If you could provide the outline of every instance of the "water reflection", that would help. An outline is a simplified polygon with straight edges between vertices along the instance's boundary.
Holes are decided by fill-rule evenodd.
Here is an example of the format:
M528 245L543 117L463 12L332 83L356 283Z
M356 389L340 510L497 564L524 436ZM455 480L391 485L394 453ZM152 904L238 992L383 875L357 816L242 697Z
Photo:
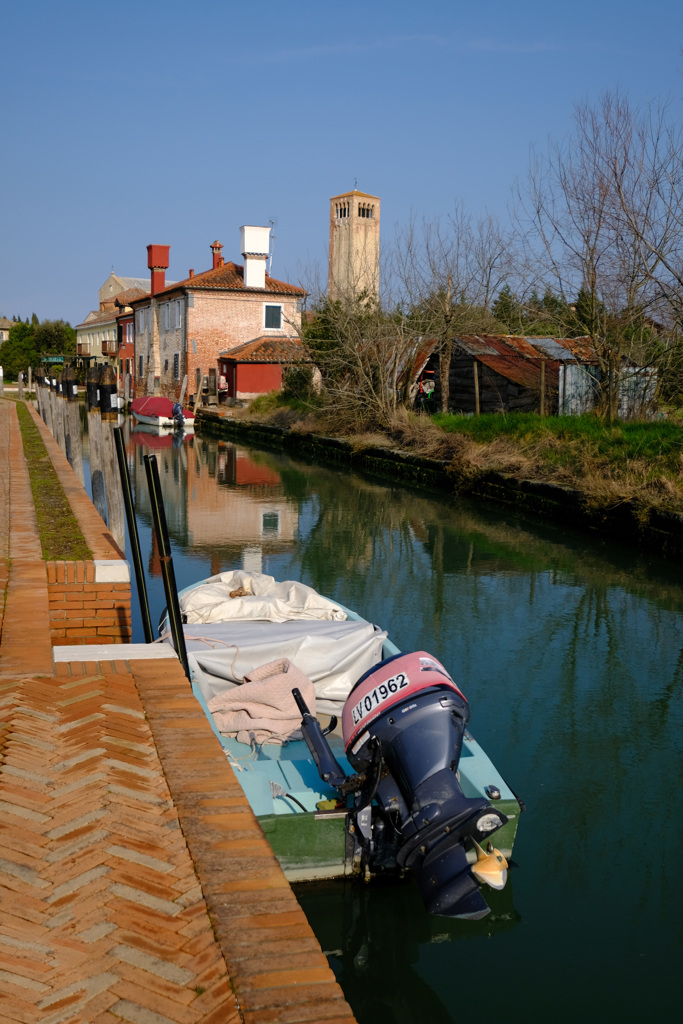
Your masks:
M520 918L513 905L511 884L505 890L487 895L492 914L478 922L463 922L426 915L416 886L407 879L402 882L384 883L380 880L370 886L355 881L310 883L295 886L296 894L319 940L338 981L359 1020L413 1024L424 1021L433 1024L450 1024L454 1019L453 999L448 997L449 987L436 988L427 981L422 971L421 960L434 954L436 947L444 947L456 963L459 951L456 945L492 939L515 928Z
M206 552L210 561L210 574L218 573L239 553L240 564L245 568L262 571L263 557L291 547L298 527L298 509L296 503L287 500L279 473L262 460L231 444L206 440L192 435L153 435L138 429L130 430L127 447L129 470L139 515L148 525L152 520L144 466L144 455L152 452L156 455L170 536L173 544L181 550L191 549L195 555ZM158 576L158 555L153 552L149 571Z
M411 886L351 887L340 882L301 890L301 898L361 1023L461 1021L494 1009L509 1021L629 1020L678 1010L678 976L683 932L678 893L678 866L683 810L679 781L683 772L683 600L679 568L630 549L462 501L440 499L285 457L194 436L178 444L130 435L127 450L150 571L150 599L154 619L165 603L151 542L143 453L156 447L179 584L183 586L223 568L249 566L282 578L298 578L383 625L400 648L432 650L450 669L472 703L472 731L529 807L519 826L512 888L500 896L515 901L480 926L443 924L427 918Z

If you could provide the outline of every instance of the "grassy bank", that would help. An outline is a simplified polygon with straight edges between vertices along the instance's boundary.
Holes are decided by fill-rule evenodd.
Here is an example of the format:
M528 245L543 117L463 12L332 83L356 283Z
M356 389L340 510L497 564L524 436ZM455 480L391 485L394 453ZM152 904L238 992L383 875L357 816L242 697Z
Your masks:
M24 454L28 468L42 551L44 560L89 560L92 556L60 483L38 429L22 401L16 405L20 425Z
M617 422L609 425L594 416L542 417L534 413L425 416L399 410L391 424L371 433L359 434L336 416L322 411L310 412L268 396L253 403L245 416L268 421L295 431L308 431L349 438L358 449L369 445L401 448L419 456L443 460L465 484L490 471L568 486L584 493L587 506L607 509L625 501L652 508L683 513L683 428L671 420Z

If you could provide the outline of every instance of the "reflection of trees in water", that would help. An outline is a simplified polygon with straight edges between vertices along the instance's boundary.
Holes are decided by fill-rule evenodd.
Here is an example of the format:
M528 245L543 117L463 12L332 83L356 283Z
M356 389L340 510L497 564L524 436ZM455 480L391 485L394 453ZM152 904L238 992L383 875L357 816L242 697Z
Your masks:
M681 726L683 655L673 656L672 639L680 647L678 622L664 610L644 604L618 588L592 583L567 589L561 617L544 610L540 599L533 609L536 641L526 652L525 675L528 683L513 730L513 742L526 745L530 778L538 779L536 815L560 828L540 832L537 858L562 890L575 890L577 914L585 903L587 912L618 913L636 933L636 922L672 920L670 899L678 880L678 865L670 853L679 844L681 802L677 789L668 795L661 791L665 778L678 779L683 769ZM672 799L678 806L678 813L669 812ZM665 642L661 648L653 641L656 636Z
M527 797L536 844L535 853L560 886L577 889L577 903L590 898L611 906L623 897L624 879L637 870L638 882L630 895L639 921L654 909L666 918L666 900L675 883L675 859L663 852L664 845L676 849L680 803L677 782L683 769L682 742L683 648L678 623L682 593L673 572L620 548L577 537L548 526L530 527L509 512L487 510L376 483L355 474L311 466L279 455L259 452L259 459L279 473L285 498L297 504L303 529L292 550L292 573L381 623L399 643L431 644L463 684L472 701L474 731L514 785ZM212 441L188 450L205 475L210 470ZM239 560L239 551L230 549L230 558ZM168 485L175 477L169 462Z
M414 540L406 513L407 494L369 486L353 475L343 476L322 473L316 477L311 505L315 521L306 537L301 553L302 568L314 587L328 593L350 577L354 579L354 588L361 597L366 590L372 591L372 580L366 577L374 563L380 563L384 570L392 566L392 576L398 584L398 572L409 572L415 556ZM364 579L369 587L358 586Z
M314 523L301 552L302 566L315 585L326 591L352 582L359 612L377 603L378 579L387 599L388 616L377 619L392 631L396 615L412 616L414 635L435 636L439 649L449 650L454 671L461 667L456 652L467 652L463 661L483 673L493 651L498 656L498 678L487 677L489 693L476 695L473 708L475 723L504 722L506 755L499 762L512 779L515 763L527 764L536 789L535 816L553 826L539 830L538 841L547 868L561 887L576 887L578 904L590 897L595 905L620 906L629 874L637 869L638 881L631 899L640 906L639 920L652 912L651 900L664 917L678 869L664 847L676 848L679 815L666 813L667 797L656 797L658 778L678 779L682 769L680 736L683 659L678 624L682 593L675 582L636 558L628 569L619 563L625 552L589 542L564 544L491 514L482 517L456 502L452 507L406 491L377 486L352 475L313 471L308 478L315 508Z

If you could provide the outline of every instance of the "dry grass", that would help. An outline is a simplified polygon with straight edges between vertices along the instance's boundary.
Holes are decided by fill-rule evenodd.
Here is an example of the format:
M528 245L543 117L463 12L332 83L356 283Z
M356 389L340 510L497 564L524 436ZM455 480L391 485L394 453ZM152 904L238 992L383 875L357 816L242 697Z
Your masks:
M459 482L472 484L482 474L495 472L525 479L542 480L570 487L583 492L586 505L594 510L612 508L624 502L636 503L645 518L653 508L683 513L683 430L676 424L639 424L606 426L595 419L576 417L566 419L514 416L456 418L456 425L433 421L430 417L399 409L389 425L360 432L340 414L330 409L315 414L275 405L269 410L259 409L257 416L296 432L310 432L347 438L357 451L370 447L388 447L445 463Z

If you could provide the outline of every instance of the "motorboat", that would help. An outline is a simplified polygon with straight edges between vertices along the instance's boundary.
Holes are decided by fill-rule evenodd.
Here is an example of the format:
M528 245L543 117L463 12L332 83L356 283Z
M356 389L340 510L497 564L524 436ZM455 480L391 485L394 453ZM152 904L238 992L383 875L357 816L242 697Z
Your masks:
M468 729L470 708L459 684L435 656L425 651L401 652L384 631L353 611L297 581L278 582L265 574L236 569L201 581L178 594L183 636L192 686L288 879L298 881L357 875L367 880L381 874L412 874L429 913L478 920L490 911L481 889L503 889L522 805ZM172 642L167 612L159 625L161 640Z
M194 431L194 415L192 411L163 396L139 396L132 401L130 408L131 414L140 423L161 430L182 430L187 433Z

